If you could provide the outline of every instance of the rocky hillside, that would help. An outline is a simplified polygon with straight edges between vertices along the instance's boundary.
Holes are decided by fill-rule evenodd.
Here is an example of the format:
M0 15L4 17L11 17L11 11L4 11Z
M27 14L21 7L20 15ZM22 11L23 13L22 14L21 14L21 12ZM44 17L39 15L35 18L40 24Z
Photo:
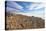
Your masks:
M24 16L26 15L16 14L6 13L6 19L5 28L6 30L10 30L21 29L33 29L42 28L46 27L44 26L45 24L43 23L45 23L44 19L32 16Z

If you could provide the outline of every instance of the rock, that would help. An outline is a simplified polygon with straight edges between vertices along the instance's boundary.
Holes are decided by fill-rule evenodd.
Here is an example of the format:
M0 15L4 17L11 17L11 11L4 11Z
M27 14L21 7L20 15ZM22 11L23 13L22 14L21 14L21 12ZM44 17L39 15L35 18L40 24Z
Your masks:
M10 14L7 13L6 18L6 22L5 27L6 25L5 29L7 30L11 30L20 29L33 29L40 28L44 28L45 27L45 23L44 19L32 16L33 17L29 16L31 17L27 16L18 14L14 15L16 14L12 14L8 13Z

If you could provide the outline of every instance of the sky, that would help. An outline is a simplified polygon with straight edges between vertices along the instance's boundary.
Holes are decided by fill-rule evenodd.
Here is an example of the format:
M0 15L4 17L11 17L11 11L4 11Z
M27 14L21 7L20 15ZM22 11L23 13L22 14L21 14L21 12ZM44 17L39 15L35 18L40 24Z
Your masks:
M44 16L44 7L42 3L34 2L27 2L15 1L7 1L7 2L6 6L7 5L6 9L8 10L6 11L15 12L19 14L30 16L34 16L43 18Z

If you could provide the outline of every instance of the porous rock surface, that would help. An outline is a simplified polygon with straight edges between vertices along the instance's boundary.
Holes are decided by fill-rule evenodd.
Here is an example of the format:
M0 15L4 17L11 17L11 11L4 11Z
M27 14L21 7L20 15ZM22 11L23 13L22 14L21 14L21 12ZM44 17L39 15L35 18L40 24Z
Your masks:
M45 26L44 22L45 23L44 19L32 16L28 16L17 14L16 15L12 14L8 13L10 14L6 14L6 21L5 28L6 30L10 30L21 29L31 29L44 28L45 27L44 24Z

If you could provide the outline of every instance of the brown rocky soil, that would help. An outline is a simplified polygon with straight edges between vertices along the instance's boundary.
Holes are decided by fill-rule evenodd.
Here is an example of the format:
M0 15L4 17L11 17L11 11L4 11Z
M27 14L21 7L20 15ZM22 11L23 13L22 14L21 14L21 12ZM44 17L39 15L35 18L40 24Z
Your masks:
M17 14L16 15L12 14L8 13L10 14L7 13L6 15L6 19L5 28L6 30L10 30L21 29L31 29L44 28L45 27L45 23L44 25L45 22L44 19L32 16L33 17L23 15Z

